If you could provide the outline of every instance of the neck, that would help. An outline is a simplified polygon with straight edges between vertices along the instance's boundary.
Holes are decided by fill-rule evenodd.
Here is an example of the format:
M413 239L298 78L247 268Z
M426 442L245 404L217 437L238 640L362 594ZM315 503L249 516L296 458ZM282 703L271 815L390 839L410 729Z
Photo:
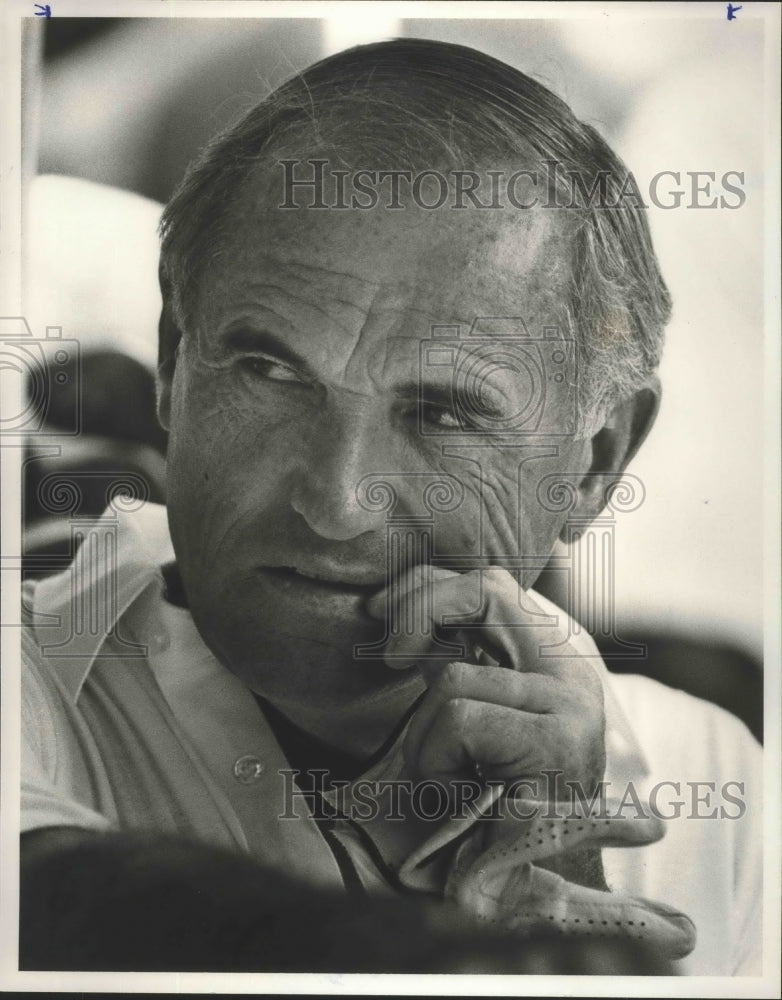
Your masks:
M281 712L257 694L256 699L291 766L300 772L299 782L314 777L314 773L326 771L325 780L326 785L339 781L353 781L388 753L402 733L420 698L413 702L397 722L384 741L370 754L355 754L336 748L331 744L315 738L295 725Z

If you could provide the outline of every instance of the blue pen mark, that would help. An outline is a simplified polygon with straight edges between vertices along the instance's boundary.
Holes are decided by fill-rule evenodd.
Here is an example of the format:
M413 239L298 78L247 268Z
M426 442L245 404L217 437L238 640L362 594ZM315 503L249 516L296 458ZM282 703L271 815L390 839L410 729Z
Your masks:
M730 3L728 3L727 8L727 20L730 21L735 20L737 12L744 8L742 5L734 6Z
M35 16L40 17L51 18L51 9L50 5L35 4Z

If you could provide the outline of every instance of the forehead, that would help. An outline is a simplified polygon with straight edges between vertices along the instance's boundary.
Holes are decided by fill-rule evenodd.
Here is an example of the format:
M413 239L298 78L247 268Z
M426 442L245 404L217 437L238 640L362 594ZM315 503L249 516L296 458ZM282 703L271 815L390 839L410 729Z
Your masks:
M382 343L385 356L404 354L430 333L432 325L470 326L476 317L522 318L533 337L548 325L562 323L571 275L572 225L566 214L542 209L458 210L447 207L430 211L411 205L401 209L341 210L281 209L281 195L265 176L248 182L235 202L221 252L205 274L198 311L213 327L231 316L239 322L239 314L266 311L290 338L297 339L306 331L319 333L311 349L355 351L360 341Z

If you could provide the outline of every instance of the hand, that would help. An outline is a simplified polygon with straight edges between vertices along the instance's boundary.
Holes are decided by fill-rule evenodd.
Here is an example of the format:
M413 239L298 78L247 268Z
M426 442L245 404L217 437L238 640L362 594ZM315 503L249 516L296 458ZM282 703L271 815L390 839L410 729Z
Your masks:
M403 669L418 665L429 689L408 729L404 749L408 767L416 777L439 780L447 786L452 780L475 778L477 764L484 778L512 783L521 779L537 781L541 796L546 796L545 770L560 770L564 780L579 782L588 796L603 776L605 765L603 691L597 672L568 645L560 645L555 656L541 656L540 647L564 643L567 635L559 625L546 623L546 613L506 570L494 568L459 574L434 569L433 600L422 602L420 572L400 584L407 589L407 598L430 610L429 629L393 637L386 648L387 665ZM432 633L445 615L469 628L474 662L444 662L420 658L432 650ZM385 617L387 589L368 601L368 611L376 617ZM476 595L480 591L482 599L480 620L475 618Z

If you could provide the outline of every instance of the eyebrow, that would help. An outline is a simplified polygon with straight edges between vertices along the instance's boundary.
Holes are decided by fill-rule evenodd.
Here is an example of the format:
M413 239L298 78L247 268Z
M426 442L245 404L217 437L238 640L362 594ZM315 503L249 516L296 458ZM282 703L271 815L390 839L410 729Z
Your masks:
M422 399L429 403L451 405L456 395L453 391L452 382L448 380L447 384L442 384L420 381L409 381L399 385L394 390L394 396L403 400Z
M237 326L225 334L225 345L230 350L262 353L276 360L295 368L314 381L318 381L318 375L304 357L294 350L281 338L262 327ZM464 405L463 393L454 385L450 377L444 375L444 383L420 380L409 380L393 388L393 395L398 399L422 402L429 404L449 407L458 404Z
M281 339L264 328L255 328L243 326L229 330L225 337L225 343L228 349L239 352L245 351L262 353L291 366L314 378L315 374L307 361L297 352Z
M398 398L405 400L417 400L424 403L434 405L471 407L473 403L471 394L458 385L454 385L450 377L444 384L430 381L409 381L400 385L394 389L394 395ZM504 400L496 397L496 393L491 393L495 400L494 408L487 400L487 409L499 411L503 404Z

